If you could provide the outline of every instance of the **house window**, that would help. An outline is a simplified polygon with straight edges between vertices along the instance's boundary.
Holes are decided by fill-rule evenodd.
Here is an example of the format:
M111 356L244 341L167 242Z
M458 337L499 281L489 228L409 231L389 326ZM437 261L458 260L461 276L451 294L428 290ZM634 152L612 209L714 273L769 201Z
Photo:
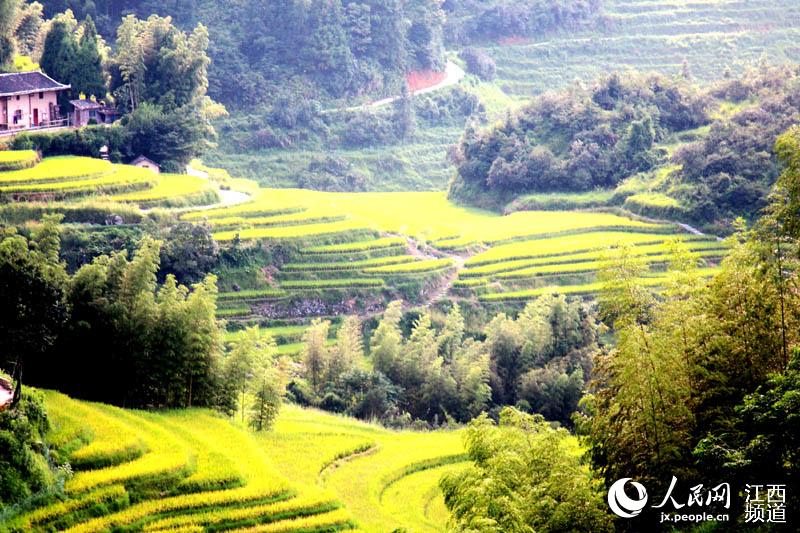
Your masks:
M22 110L17 109L14 113L13 120L13 124L17 124L21 122L22 120Z
M44 92L40 92L38 93L39 95L39 99L44 99Z
M20 95L16 95L16 100L20 100Z

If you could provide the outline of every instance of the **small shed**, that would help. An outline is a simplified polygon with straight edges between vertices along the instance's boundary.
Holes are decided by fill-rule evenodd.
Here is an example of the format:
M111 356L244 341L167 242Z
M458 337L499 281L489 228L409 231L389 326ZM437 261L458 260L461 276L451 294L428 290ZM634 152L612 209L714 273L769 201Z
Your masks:
M92 120L98 124L112 124L118 115L117 111L101 102L85 99L69 101L73 108L72 115L72 125L78 127L87 125Z
M146 168L156 173L160 173L160 166L156 163L148 158L142 155L140 155L129 164L142 168Z

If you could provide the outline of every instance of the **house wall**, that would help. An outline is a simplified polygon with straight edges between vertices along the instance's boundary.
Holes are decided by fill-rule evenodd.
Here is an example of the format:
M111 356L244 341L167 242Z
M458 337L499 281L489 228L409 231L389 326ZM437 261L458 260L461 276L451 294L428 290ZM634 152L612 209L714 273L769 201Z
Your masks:
M136 163L133 165L142 168L144 168L156 173L160 173L160 169L157 165L152 163L148 161L141 161Z
M50 105L57 106L57 91L44 91L41 99L38 92L27 95L12 96L7 98L3 105L4 111L0 108L0 123L7 124L9 128L28 128L33 126L34 110L38 108L39 124L46 122L55 118L50 116ZM21 118L14 125L14 115L19 110L21 114Z

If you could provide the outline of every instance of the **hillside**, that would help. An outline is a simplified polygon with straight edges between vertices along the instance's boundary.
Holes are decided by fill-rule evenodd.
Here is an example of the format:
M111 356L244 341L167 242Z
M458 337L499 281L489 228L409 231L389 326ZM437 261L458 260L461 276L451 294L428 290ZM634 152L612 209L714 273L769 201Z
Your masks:
M89 158L59 157L37 161L31 152L6 152L7 165L25 167L0 173L0 194L15 201L1 208L0 216L16 223L34 219L43 211L64 213L66 222L98 224L119 216L122 222L137 222L147 215L135 209L159 207L186 221L208 223L212 236L222 247L249 250L259 268L272 261L270 278L243 275L244 264L221 271L220 316L230 319L272 319L335 315L345 312L372 313L394 298L400 297L412 304L428 304L447 296L474 301L512 300L562 289L574 294L591 293L596 272L603 267L604 247L622 243L632 244L654 269L648 283L659 285L659 273L671 257L664 243L675 235L713 264L723 255L724 247L713 239L685 234L680 227L601 212L527 211L501 216L491 212L455 206L441 193L331 193L292 189L263 189L251 181L231 179L224 173L211 171L212 178L163 174ZM258 242L281 242L286 248L279 262L258 253ZM232 191L239 191L243 203L213 205ZM408 206L416 206L425 216L411 216Z
M446 515L437 486L439 475L465 461L459 432L394 432L381 427L315 411L286 405L272 432L255 436L236 423L204 409L160 412L128 411L108 406L74 400L53 391L45 394L52 429L47 439L60 462L69 461L75 473L66 482L64 500L12 518L5 526L12 531L59 529L77 533L122 528L150 531L257 531L270 532L359 530L377 532L403 527L419 531L442 531Z
M728 72L735 77L762 60L778 65L794 62L800 30L798 23L798 6L790 0L761 0L745 3L734 0L714 0L706 2L669 2L645 0L605 0L599 17L591 23L524 37L511 37L468 44L472 48L484 52L496 66L496 77L487 81L473 75L460 84L462 88L479 99L484 112L471 113L473 117L487 125L530 97L549 91L567 89L577 83L587 86L612 72L658 72L668 76L679 75L687 69L693 80L703 86L723 78ZM366 147L347 147L338 142L336 125L323 145L330 156L352 165L351 171L364 176L367 190L444 190L453 176L453 168L448 157L448 149L459 140L469 114L428 118L424 111L432 107L427 97L418 97L417 126L412 136L398 141L377 141ZM298 175L306 171L309 157L315 156L320 145L260 146L241 142L222 144L222 149L209 154L207 160L240 176L256 179L264 185L290 186L299 184ZM451 45L450 57L456 61L460 46ZM227 135L235 135L239 131L233 126ZM219 126L224 129L229 121L222 121Z

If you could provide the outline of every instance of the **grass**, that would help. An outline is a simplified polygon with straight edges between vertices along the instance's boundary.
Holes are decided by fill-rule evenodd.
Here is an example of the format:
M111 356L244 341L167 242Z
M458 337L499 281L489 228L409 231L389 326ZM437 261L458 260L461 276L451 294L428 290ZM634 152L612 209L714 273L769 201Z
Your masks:
M391 256L381 257L358 261L344 261L328 263L288 263L282 266L283 272L302 271L329 271L352 270L359 270L363 269L372 270L377 267L392 265L408 264L416 260L414 256L403 255L401 256Z
M337 254L341 253L370 251L378 249L392 248L406 245L406 239L402 237L386 237L382 238L364 241L360 241L304 248L302 252L308 254Z
M522 196L513 201L506 209L508 211L531 210L552 210L581 209L606 206L611 204L615 194L614 189L602 190L579 193L548 193L530 194Z
M378 288L382 287L386 284L382 279L370 278L344 278L342 279L306 280L288 280L281 282L281 286L286 289L292 289L296 290L301 289L311 290L330 289L369 288Z
M454 266L454 261L448 257L443 259L435 259L401 263L369 268L364 269L364 272L370 274L388 274L386 275L398 274L421 273L435 271L448 268Z
M602 287L602 282L589 282L589 283L570 285L552 285L544 287L515 291L503 292L495 292L478 295L479 300L486 302L513 301L522 301L538 297L547 294L582 295L590 295L599 292ZM659 287L664 285L668 278L663 274L640 278L636 282L643 287ZM698 269L697 276L708 277L713 276L718 270L718 268L708 268Z

